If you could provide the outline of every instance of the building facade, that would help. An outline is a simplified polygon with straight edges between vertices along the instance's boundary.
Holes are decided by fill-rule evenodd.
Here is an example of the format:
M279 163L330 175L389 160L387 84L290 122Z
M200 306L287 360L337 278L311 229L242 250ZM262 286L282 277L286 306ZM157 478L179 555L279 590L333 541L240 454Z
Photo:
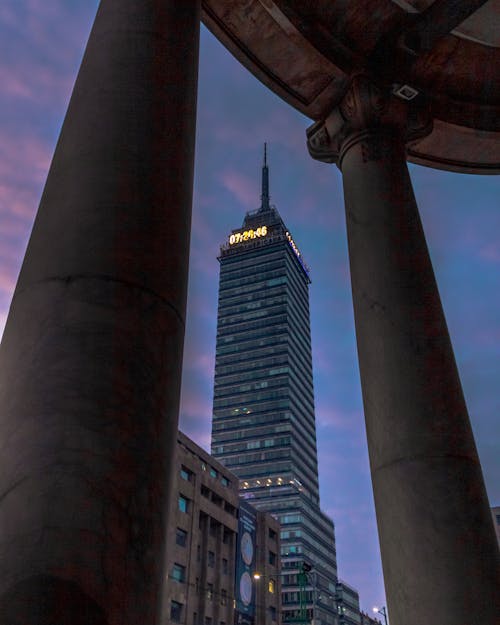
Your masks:
M240 495L259 509L272 513L281 523L281 552L283 575L283 620L313 620L318 625L335 623L338 618L338 585L333 521L320 510L309 309L309 272L298 247L276 208L269 202L269 172L264 155L261 204L258 210L246 214L242 227L232 231L220 254L220 274L212 436L212 455L239 477ZM304 589L303 563L311 566ZM356 616L344 622L359 623L359 608Z
M237 479L234 475L180 431L178 437L174 486L175 497L172 503L167 539L168 549L167 574L162 612L164 625L280 625L280 548L279 523L268 514L250 509L250 515L255 519L249 540L243 540L240 504Z

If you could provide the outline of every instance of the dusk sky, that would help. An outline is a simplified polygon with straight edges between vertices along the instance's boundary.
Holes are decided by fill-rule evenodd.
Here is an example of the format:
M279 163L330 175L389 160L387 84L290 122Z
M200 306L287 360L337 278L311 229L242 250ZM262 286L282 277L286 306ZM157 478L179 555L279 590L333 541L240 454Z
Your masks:
M311 160L306 149L305 130L312 122L289 107L252 77L203 26L201 40L193 225L187 325L180 428L207 450L210 444L218 281L218 250L232 229L240 226L246 211L258 208L263 142L268 141L271 203L275 203L311 270L310 300L321 498L322 508L334 519L340 577L359 590L362 609L369 612L374 604L385 605L384 592L367 453L351 297L341 175L336 167ZM2 331L48 169L99 0L1 0L0 11L0 329ZM500 179L495 176L466 176L410 165L411 174L465 392L491 505L500 505Z

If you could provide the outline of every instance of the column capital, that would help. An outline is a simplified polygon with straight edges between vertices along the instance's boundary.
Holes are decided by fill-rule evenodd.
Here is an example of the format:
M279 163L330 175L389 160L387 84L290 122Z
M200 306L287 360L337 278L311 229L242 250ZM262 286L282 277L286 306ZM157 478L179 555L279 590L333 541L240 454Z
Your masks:
M432 129L432 121L426 104L422 102L408 102L391 93L389 89L376 84L367 74L360 73L354 75L347 91L340 102L325 119L317 122L307 129L307 145L310 154L314 159L329 163L335 163L341 168L342 159L345 152L354 145L361 142L365 142L364 160L379 160L382 156L381 141L368 141L368 138L399 137L402 147L429 134Z

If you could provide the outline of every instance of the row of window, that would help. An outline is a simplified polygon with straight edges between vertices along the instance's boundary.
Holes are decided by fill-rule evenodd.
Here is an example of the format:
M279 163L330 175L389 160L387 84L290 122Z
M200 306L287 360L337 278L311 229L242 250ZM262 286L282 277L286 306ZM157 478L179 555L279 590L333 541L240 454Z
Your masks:
M275 425L271 425L260 427L249 427L245 429L232 432L214 433L213 439L214 453L221 453L218 449L217 445L222 445L222 443L236 443L240 439L246 439L251 440L257 437L287 433L291 431L291 424L286 422L287 414L283 413L280 415L276 415L278 421Z
M180 476L183 480L188 481L193 481L194 475L192 471L181 465ZM211 477L218 479L219 475L218 471L209 465L207 467L207 464L202 462L201 467L203 471L208 471ZM225 476L221 475L220 477L220 481L222 485L228 487L230 484L230 482Z
M280 353L267 349L261 350L259 354L252 353L253 358L250 362L248 359L248 354L245 354L246 358L240 358L237 365L235 359L228 365L218 364L216 371L216 379L215 383L218 384L220 380L225 381L226 379L231 380L232 376L236 379L248 379L252 379L252 376L258 377L260 371L254 371L261 369L265 373L268 368L281 366L287 364L289 360L289 356L285 348ZM245 377L246 372L250 373Z
M231 442L225 445L216 446L214 451L218 454L236 452L255 449L266 448L290 445L291 443L291 439L289 435L288 437L271 438L262 440L250 440L246 442L239 443L231 441Z
M235 507L216 493L204 485L201 485L200 491L201 495L216 505L224 509L228 513L236 517L237 515L237 511Z

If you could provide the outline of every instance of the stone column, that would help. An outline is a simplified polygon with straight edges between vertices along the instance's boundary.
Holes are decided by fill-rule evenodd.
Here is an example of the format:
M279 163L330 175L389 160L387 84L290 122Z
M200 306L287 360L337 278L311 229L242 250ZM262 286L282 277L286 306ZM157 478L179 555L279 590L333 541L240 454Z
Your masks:
M163 578L166 514L176 441L187 282L194 152L200 0L102 0L97 14L58 143L12 303L0 353L0 622L6 625L132 625L157 623Z
M431 130L424 111L384 92L362 75L353 78L351 87L338 108L325 120L308 129L309 149L314 158L339 164L343 177L356 333L370 461L390 625L420 625L424 623L482 625L496 622L498 615L499 562L484 483L443 312L406 164L405 144Z

